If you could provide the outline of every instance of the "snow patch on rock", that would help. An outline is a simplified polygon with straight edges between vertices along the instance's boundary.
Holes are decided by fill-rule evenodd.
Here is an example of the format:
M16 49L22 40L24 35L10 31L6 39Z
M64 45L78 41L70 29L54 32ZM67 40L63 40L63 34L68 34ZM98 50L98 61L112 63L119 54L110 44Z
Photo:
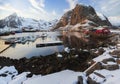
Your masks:
M102 20L106 20L105 16L102 14L98 12L97 13L97 14L100 18Z

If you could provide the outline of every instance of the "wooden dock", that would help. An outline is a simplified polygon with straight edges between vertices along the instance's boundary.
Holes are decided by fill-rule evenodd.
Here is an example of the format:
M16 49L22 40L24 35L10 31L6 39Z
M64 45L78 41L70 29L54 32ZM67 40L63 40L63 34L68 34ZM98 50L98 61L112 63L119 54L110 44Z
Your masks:
M54 46L63 45L63 42L61 41L56 41L52 42L48 42L37 44L36 45L37 48L41 47Z
M11 46L10 44L6 45L4 44L5 40L0 40L0 54L6 50Z

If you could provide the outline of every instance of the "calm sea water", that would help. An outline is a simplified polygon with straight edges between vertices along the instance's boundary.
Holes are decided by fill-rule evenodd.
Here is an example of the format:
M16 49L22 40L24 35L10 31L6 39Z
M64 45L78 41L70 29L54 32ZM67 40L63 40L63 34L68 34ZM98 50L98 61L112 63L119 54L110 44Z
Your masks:
M47 32L47 37L43 38L39 38L39 36L40 36L44 33L42 32L34 32L32 33L20 33L13 35L8 36L4 36L0 37L0 39L18 38L24 37L27 38L33 38L33 39L37 37L37 39L31 41L27 41L24 43L17 43L12 46L2 53L0 55L1 56L9 57L14 59L18 59L24 57L31 58L29 57L38 56L44 56L52 54L58 52L63 52L65 47L79 48L79 40L76 40L80 38L81 38L81 34L77 32L68 33L64 32L60 33L62 32ZM56 41L63 41L63 45L52 46L40 47L36 47L36 44L51 42L55 42ZM4 45L5 44L0 44L0 45Z
M36 47L36 43L37 44L48 42L60 41L61 40L57 37L61 35L61 33L59 32L47 32L47 37L43 38L37 38L34 42L33 40L31 41L27 41L23 44L24 43L17 43L9 48L7 50L0 54L0 56L10 57L11 58L18 59L24 57L30 58L31 57L36 56L40 56L40 55L44 56L52 54L56 52L62 52L64 49L64 45L53 46L43 47ZM37 32L35 33L19 33L15 35L6 36L2 36L1 39L17 38L24 37L33 37L33 38L41 36L43 33L44 32ZM0 44L0 45L4 45L5 44Z

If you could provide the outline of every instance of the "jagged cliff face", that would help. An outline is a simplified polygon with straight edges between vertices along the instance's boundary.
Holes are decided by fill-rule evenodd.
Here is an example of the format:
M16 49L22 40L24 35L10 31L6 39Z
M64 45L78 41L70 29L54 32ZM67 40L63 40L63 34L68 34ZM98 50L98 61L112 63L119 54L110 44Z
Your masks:
M75 8L74 8L72 13L71 18L70 24L73 25L74 25L79 22L81 23L85 20L88 19L92 18L91 19L95 17L97 17L96 14L95 10L90 6L89 7L80 5L77 4Z
M104 16L105 19L103 21L96 13L96 12L93 7L89 6L86 6L79 4L78 3L74 9L69 11L65 13L56 25L54 29L56 29L60 27L63 27L69 24L71 25L75 25L78 24L76 23L85 24L86 19L87 20L90 21L94 22L89 25L93 26L102 26L106 25L107 26L111 26L111 24L107 18L107 17Z
M72 11L71 10L67 12L66 12L61 18L59 22L57 23L56 28L62 27L67 25L69 22L71 17Z

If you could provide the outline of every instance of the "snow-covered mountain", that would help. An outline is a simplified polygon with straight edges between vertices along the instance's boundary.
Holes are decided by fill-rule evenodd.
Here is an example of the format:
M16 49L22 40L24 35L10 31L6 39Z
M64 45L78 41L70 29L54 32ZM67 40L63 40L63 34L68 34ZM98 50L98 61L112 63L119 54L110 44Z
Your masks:
M13 14L1 20L0 21L0 28L4 28L6 26L14 28L29 28L42 29L48 29L55 25L56 24L58 20L57 19L50 21L41 20L37 20L29 18L26 18L20 17L15 13L13 13Z
M14 27L15 28L22 25L22 18L18 17L16 13L13 13L13 14L1 20L0 21L0 28L2 28L6 26L10 27Z
M55 24L59 21L56 19L55 19L51 21L39 20L39 28L42 29L49 29L53 27L55 25L57 25Z

